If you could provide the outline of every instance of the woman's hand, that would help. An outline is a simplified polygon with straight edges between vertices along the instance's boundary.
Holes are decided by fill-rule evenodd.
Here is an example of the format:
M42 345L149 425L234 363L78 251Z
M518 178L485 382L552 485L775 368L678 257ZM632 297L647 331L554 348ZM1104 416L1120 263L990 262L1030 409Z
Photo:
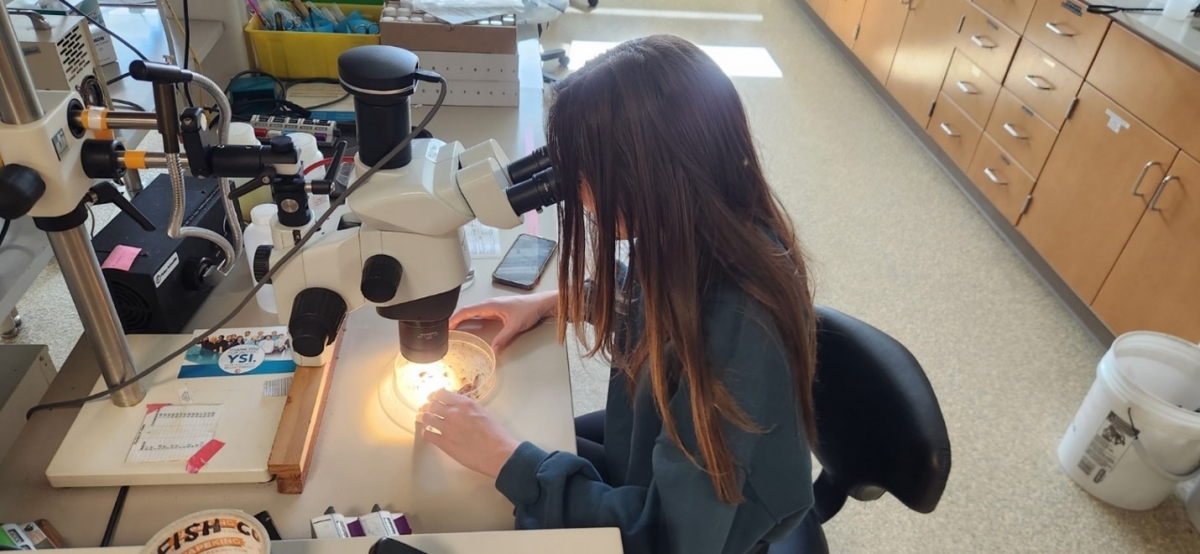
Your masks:
M463 466L493 479L497 478L501 469L520 444L477 403L472 399L441 389L431 394L429 403L422 407L417 416L417 425L421 438L439 448Z
M497 297L463 308L453 315L449 323L451 328L456 328L464 321L475 318L499 320L504 326L492 341L492 348L498 353L508 346L516 336L532 328L544 318L553 314L557 307L558 295L556 291L524 295Z

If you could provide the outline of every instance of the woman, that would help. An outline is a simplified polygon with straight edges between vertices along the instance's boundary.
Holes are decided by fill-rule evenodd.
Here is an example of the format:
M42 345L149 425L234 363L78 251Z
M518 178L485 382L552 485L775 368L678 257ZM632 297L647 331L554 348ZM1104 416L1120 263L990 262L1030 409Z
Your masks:
M559 340L565 338L568 321L587 321L596 328L589 355L602 354L614 361L606 411L577 419L580 457L516 441L471 399L439 390L417 416L424 438L467 467L496 479L496 487L514 503L519 528L619 526L627 552L754 553L792 530L813 505L809 440L814 436L811 391L814 362L814 313L803 259L793 228L765 181L740 99L730 79L696 46L676 37L654 36L620 44L560 83L547 121L550 157L561 181L559 292L497 299L461 310L451 323L475 317L498 319L505 323L493 346L500 348L544 317L558 314ZM620 239L630 239L628 269L618 261L617 246Z

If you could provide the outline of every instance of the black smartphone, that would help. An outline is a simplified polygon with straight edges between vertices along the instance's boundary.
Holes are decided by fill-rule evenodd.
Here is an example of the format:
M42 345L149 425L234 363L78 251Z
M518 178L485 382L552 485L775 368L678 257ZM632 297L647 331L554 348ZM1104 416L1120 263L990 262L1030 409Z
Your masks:
M494 272L493 279L494 283L526 290L532 290L538 283L557 247L556 241L527 234L521 234L514 242Z

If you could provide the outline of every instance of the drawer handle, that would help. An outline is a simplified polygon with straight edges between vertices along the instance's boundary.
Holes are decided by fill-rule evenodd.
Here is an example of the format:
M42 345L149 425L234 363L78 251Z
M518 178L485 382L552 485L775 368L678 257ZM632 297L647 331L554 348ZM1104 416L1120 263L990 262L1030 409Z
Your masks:
M1004 123L1002 127L1009 134L1014 138L1021 140L1025 140L1029 138L1028 136L1021 133L1010 123Z
M960 137L961 135L953 131L953 129L946 123L941 123L939 126L942 131L947 135L951 137Z
M1132 191L1132 195L1139 196L1143 196L1138 191L1143 181L1151 167L1162 165L1158 162L1154 161L1149 161L1143 168L1134 184Z
M1025 75L1024 80L1038 90L1053 90L1054 86L1048 81L1041 76L1033 75Z
M1007 185L1009 182L1000 179L990 167L984 167L983 172L988 179L994 183L998 185Z
M978 35L972 35L971 40L974 44L982 48L987 49L992 49L996 48L997 44L989 38Z
M971 83L961 80L956 83L957 87L965 94L972 95L979 94L979 92Z
M1067 37L1073 37L1076 33L1072 31L1065 30L1053 22L1047 22L1045 25L1046 28L1057 35Z
M1166 186L1170 181L1179 179L1177 176L1167 175L1159 184L1148 205L1149 209L1155 211L1162 211L1156 205L1160 197Z

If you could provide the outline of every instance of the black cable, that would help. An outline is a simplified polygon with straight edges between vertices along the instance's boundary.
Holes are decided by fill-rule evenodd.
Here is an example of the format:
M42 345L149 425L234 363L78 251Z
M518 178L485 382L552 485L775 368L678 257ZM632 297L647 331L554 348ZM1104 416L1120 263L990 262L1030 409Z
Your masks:
M11 220L5 218L3 224L0 228L0 245L2 245L9 231L11 224Z
M184 354L187 350L226 325L255 298L258 291L282 268L286 266L321 229L323 225L350 196L365 184L389 162L393 159L424 130L443 105L448 88L446 80L438 75L438 81L441 85L437 101L418 125L399 143L378 162L355 180L346 190L344 194L330 204L325 213L314 222L309 229L267 272L244 297L232 311L204 332L197 333L191 341L167 355L129 379L92 395L71 400L42 404L33 407L26 412L27 420L37 411L81 406L88 402L104 398L137 382Z
M129 486L122 486L119 491L109 518L100 546L102 548L110 546L122 513L126 498L129 490Z
M133 102L121 99L116 98L112 98L111 101L113 104L117 104L125 106L130 107L139 111L150 111L138 104Z
M128 72L126 72L110 80L106 81L106 85L111 85L131 76Z
M184 44L183 53L182 69L187 70L189 67L189 62L191 55L191 38L190 15L190 4L189 0L182 0L183 20ZM190 94L189 86L185 83L183 87L184 96L187 102L188 106L194 106L195 104Z
M1097 5L1088 5L1086 9L1087 13L1102 14L1111 14L1119 12L1154 13L1159 12L1164 12L1163 8L1129 7L1125 7L1109 5L1095 4ZM1200 6L1189 13L1200 16Z
M106 27L90 16L66 0L59 0L59 2L78 15L83 17L91 24L96 26L107 33L113 38L120 42L129 48L142 60L148 61L149 59L139 50L126 40Z

